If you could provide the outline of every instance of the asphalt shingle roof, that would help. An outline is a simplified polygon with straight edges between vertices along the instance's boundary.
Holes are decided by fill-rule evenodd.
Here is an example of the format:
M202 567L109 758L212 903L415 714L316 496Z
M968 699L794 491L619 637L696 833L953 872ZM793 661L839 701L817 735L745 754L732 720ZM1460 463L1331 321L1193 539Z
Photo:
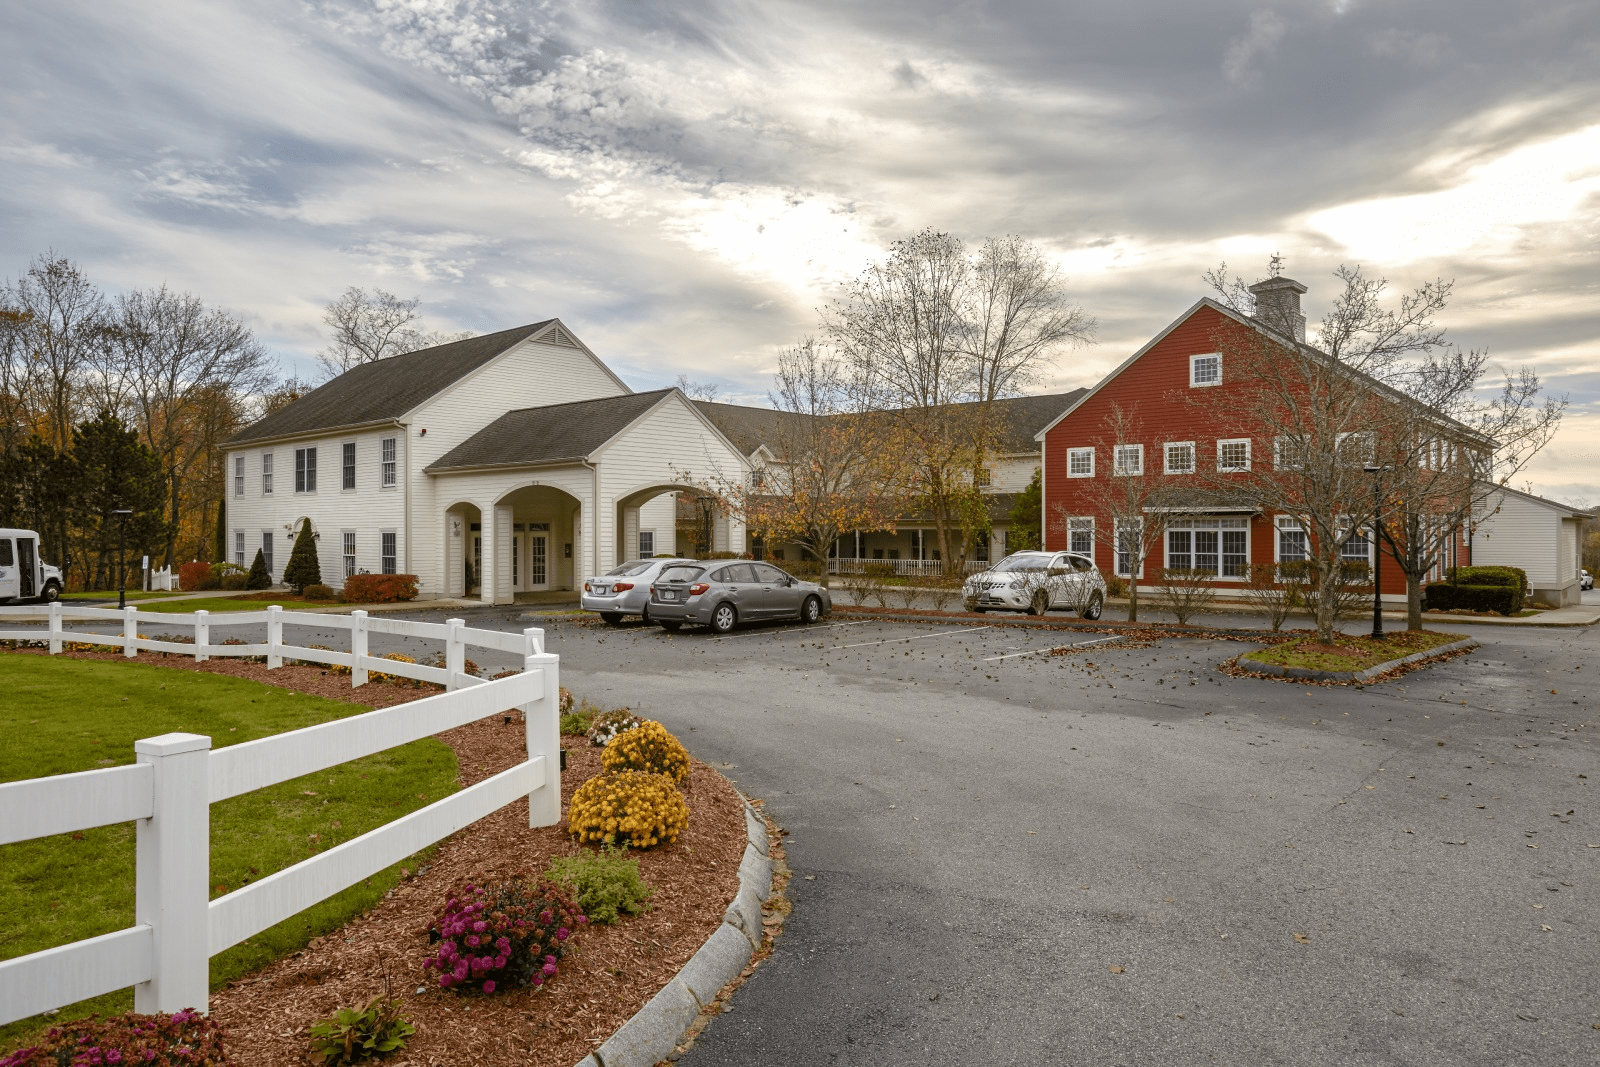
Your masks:
M399 355L353 368L235 435L228 444L241 444L278 437L321 432L398 418L548 325L553 319Z
M668 389L508 411L424 469L430 472L476 467L574 462L585 459L674 390Z

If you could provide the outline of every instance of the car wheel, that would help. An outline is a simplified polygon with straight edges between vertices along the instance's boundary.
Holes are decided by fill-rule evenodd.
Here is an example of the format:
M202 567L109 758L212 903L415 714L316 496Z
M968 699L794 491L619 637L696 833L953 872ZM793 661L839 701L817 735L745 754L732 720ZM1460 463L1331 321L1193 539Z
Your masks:
M821 604L819 598L812 596L806 598L801 608L800 615L801 621L808 625L814 624L821 618Z
M1100 618L1103 610L1104 603L1102 594L1096 590L1091 596L1088 602L1080 611L1081 617L1087 620L1096 620Z
M47 603L58 601L61 595L61 590L58 583L52 581L45 584L41 601Z
M712 631L719 634L727 634L733 630L737 621L737 614L733 605L726 603L721 603L713 610L709 622L709 626Z
M662 620L657 624L665 631L671 633L679 632L683 624L681 620Z
M600 617L607 625L614 626L619 626L624 618L623 614L618 612L601 612Z
M646 604L641 613L641 621L647 625L653 622L648 604Z
M1049 594L1042 589L1034 593L1028 608L1028 613L1037 616L1042 616L1049 610L1050 602Z

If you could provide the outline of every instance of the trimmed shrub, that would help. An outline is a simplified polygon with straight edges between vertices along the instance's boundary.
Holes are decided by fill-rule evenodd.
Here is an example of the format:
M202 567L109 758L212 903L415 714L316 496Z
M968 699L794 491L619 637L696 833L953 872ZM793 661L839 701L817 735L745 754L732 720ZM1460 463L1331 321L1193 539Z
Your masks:
M552 861L547 873L549 877L571 889L577 903L591 923L612 924L624 914L637 915L646 911L654 890L640 875L638 860L627 858L625 850L603 845L600 852L586 852Z
M211 563L204 561L194 561L179 565L179 583L181 591L189 592L217 588L210 583L216 580Z
M258 549L248 573L246 584L246 588L250 590L265 590L271 587L272 581L271 575L267 568L263 551Z
M1449 583L1461 586L1486 586L1513 587L1517 589L1518 594L1514 611L1520 610L1528 598L1529 585L1525 569L1506 566L1455 567L1448 574Z
M338 593L331 587L325 584L319 583L306 586L304 594L308 600L319 601L332 601L338 598Z
M1127 598L1129 590L1129 583L1127 578L1113 574L1103 573L1103 579L1106 585L1106 594L1108 598Z
M362 1008L342 1008L330 1019L321 1021L310 1027L311 1043L308 1059L316 1065L350 1065L365 1059L404 1049L407 1038L416 1032L416 1028L401 1012L400 999L387 999L381 994L374 997Z
M674 843L687 824L690 811L675 783L667 776L632 770L610 771L590 779L577 789L570 803L568 815L569 832L581 841L646 849L662 843Z
M680 784L688 780L690 772L690 758L684 746L658 721L645 721L636 728L624 731L605 747L602 757L602 765L608 771L628 769L666 775Z
M302 593L307 586L321 583L320 565L310 521L302 523L283 574L283 581L297 593Z
M634 729L642 725L643 721L625 708L620 708L594 715L586 734L594 746L605 746L622 732Z
M468 883L453 891L429 929L430 940L440 946L424 963L424 968L439 971L439 986L490 993L507 986L541 986L557 975L559 962L575 933L588 922L565 887L547 880L535 881L521 876L485 887Z
M342 600L352 603L381 603L413 600L418 595L418 576L408 574L358 574L346 577L342 593Z
M224 1067L228 1062L221 1029L214 1021L193 1011L184 1010L171 1014L144 1015L131 1012L117 1018L102 1020L92 1017L48 1030L41 1045L18 1050L0 1060L0 1067L54 1067L79 1064L114 1064L129 1067L176 1067Z
M1425 607L1430 610L1464 610L1493 612L1509 616L1517 614L1522 608L1521 592L1518 588L1508 585L1467 585L1447 583L1433 583L1425 588Z
M221 589L233 591L243 591L248 589L249 572L239 571L232 573L226 574L221 578L220 585Z

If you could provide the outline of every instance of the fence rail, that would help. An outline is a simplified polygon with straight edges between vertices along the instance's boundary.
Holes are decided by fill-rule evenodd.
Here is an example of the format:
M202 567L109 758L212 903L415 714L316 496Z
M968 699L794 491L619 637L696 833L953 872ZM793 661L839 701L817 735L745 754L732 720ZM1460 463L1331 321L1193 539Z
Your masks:
M269 623L269 642L253 645L212 645L206 611L194 612L195 645L138 638L136 609L63 608L52 603L48 636L53 653L67 640L122 647L130 657L141 649L208 655L267 655L270 668L287 658L350 665L358 686L370 668L447 684L451 690L412 702L212 751L210 737L179 732L137 741L133 765L0 784L0 845L130 820L136 823L136 925L112 933L0 962L0 1025L132 985L138 1012L208 1009L209 958L519 799L528 798L530 826L554 825L560 818L559 723L559 657L545 652L542 629L527 629L518 634L468 629L458 619L436 624L284 612L277 608L227 617L225 624ZM513 708L523 711L527 759L506 771L222 897L208 900L210 804L427 737ZM447 644L445 668L399 663L366 655L369 632L441 639ZM328 626L335 618L352 633L350 653L283 645L283 622ZM490 647L522 655L522 672L489 682L464 673L466 645ZM122 620L123 635L69 632L61 625L66 617ZM0 639L39 639L41 630L0 631Z
M947 573L944 560L886 559L874 559L839 557L831 557L828 561L828 572L834 574L864 574L869 566L889 565L897 576L938 577ZM964 574L977 573L988 569L990 565L987 561L968 560L962 568Z

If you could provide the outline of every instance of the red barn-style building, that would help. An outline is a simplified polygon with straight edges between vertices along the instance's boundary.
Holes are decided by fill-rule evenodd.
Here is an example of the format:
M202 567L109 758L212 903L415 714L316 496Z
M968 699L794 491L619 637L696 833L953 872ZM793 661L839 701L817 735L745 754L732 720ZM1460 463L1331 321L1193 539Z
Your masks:
M1124 444L1142 446L1124 455L1147 475L1164 475L1170 486L1194 477L1196 506L1163 508L1165 532L1140 565L1141 586L1156 584L1162 567L1215 569L1218 591L1244 588L1252 565L1303 559L1305 540L1298 523L1288 516L1265 514L1247 501L1246 479L1274 461L1274 442L1265 430L1253 435L1221 419L1231 381L1217 339L1225 329L1237 325L1278 337L1266 324L1205 297L1159 333L1037 435L1042 447L1045 548L1090 554L1103 572L1127 577L1133 564L1128 551L1113 551L1112 520L1094 483L1107 478L1118 457L1108 422L1117 408L1136 425L1135 436L1123 435ZM1271 308L1274 324L1288 323L1303 342L1304 324L1298 298L1307 288L1289 278L1276 277L1252 286L1259 308ZM1369 526L1354 530L1341 551L1347 559L1375 562ZM1383 597L1405 601L1405 578L1392 560L1385 560L1380 572ZM1456 530L1433 577L1449 566L1470 566L1470 547ZM1217 485L1237 478L1241 489L1237 502L1229 502ZM1196 398L1198 390L1222 390L1221 396Z

